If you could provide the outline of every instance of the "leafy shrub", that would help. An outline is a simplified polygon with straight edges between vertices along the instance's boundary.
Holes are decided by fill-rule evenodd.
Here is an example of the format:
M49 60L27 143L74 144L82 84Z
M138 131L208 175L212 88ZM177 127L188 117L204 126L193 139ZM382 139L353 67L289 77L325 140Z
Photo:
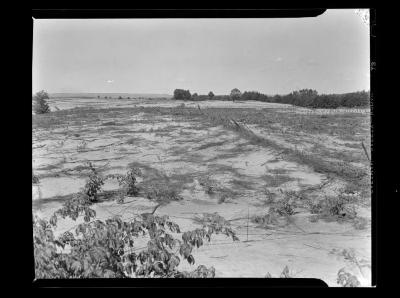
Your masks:
M310 210L312 214L317 214L319 218L332 219L354 219L357 213L354 208L350 203L348 198L342 195L334 196L327 197L323 200L321 200L317 203L310 206Z
M295 214L294 208L293 204L289 203L288 201L284 201L284 202L279 203L277 207L275 207L275 211L281 216L289 216Z
M291 202L292 198L290 197L291 193L287 193L284 198L277 202L274 202L265 215L257 215L252 218L252 222L256 223L264 228L268 228L275 225L279 223L279 218L284 217L288 222L290 216L295 214L295 203Z
M273 226L279 223L279 216L274 208L270 208L267 214L260 216L262 215L257 215L253 217L252 217L251 221L255 223L264 228L268 228L271 226Z
M104 221L98 220L91 220L96 214L90 207L90 202L79 197L75 197L54 213L49 222L48 222L33 215L33 234L36 278L95 278L152 277L215 277L215 269L199 266L192 272L182 272L177 269L180 262L180 256L192 265L196 262L192 254L193 248L202 246L206 238L209 242L213 233L221 233L235 240L239 240L230 228L223 225L224 221L219 217L204 223L203 228L183 233L182 240L175 239L168 231L175 233L181 233L178 225L169 220L168 216L152 216L145 219L127 222L118 217L111 218ZM73 232L67 231L57 238L54 237L53 228L57 225L57 216L70 217L75 221L81 212L85 214L84 223L79 224ZM149 239L146 248L136 248L134 244L135 239L146 235Z
M88 162L88 166L90 170L90 173L87 181L84 187L83 192L83 193L88 200L92 202L97 201L98 197L98 192L100 192L102 187L103 184L104 186L104 180L93 166L91 162Z
M205 235L207 239L210 239L211 235L211 234L215 232L217 234L221 233L231 237L234 241L238 241L239 240L230 226L230 222L228 221L217 213L203 213L201 217L197 216L195 216L192 220L198 224L202 225L203 229L207 229L207 233Z
M149 200L161 203L167 203L173 201L179 201L183 199L178 193L177 189L166 185L160 184L153 184L148 188L147 193L147 197Z
M295 209L296 206L295 201L298 197L296 192L292 191L285 191L284 193L283 191L284 197L281 201L276 202L273 208L277 214L278 213L281 216L288 216L296 214Z
M42 114L50 112L50 109L47 102L46 103L46 99L49 99L49 97L47 93L43 90L38 92L32 97L33 105L33 109L36 115L37 114Z
M126 175L115 174L111 174L106 176L106 179L117 179L118 183L121 188L120 190L120 194L118 198L118 203L123 203L125 195L126 196L137 196L139 193L139 188L137 185L137 181L136 176L138 176L142 174L139 168L132 167L127 173Z

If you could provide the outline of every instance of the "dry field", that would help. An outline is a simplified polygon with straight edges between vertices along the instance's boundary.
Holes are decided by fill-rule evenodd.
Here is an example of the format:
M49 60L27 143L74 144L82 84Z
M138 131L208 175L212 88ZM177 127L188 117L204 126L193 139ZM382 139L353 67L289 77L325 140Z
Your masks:
M311 111L286 105L257 102L193 102L185 103L169 100L111 100L69 99L48 100L53 112L42 115L33 115L33 171L41 182L33 186L32 206L35 213L47 219L61 204L84 186L88 171L84 162L91 161L101 174L125 174L132 165L142 170L138 185L141 191L139 197L127 197L122 205L113 200L113 192L119 187L117 182L107 180L103 188L103 197L94 207L100 220L119 214L125 221L151 209L155 204L146 198L146 190L155 185L173 190L183 198L156 209L158 215L167 215L185 230L198 227L198 217L204 214L217 213L229 221L240 240L235 242L222 236L216 237L194 252L196 265L181 262L182 269L193 269L199 264L215 267L217 277L264 277L268 273L278 277L286 265L291 276L320 278L330 286L337 286L338 271L342 268L355 275L363 286L371 285L371 253L370 164L362 143L370 157L370 116L368 111L354 112L345 110ZM58 233L71 229L80 222L61 220L56 228Z

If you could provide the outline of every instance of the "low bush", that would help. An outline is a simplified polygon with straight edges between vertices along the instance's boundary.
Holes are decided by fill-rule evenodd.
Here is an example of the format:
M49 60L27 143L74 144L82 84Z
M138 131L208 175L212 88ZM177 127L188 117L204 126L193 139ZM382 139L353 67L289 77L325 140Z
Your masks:
M310 206L310 212L317 215L319 219L322 218L330 220L330 219L335 220L350 220L355 219L357 214L354 207L349 200L349 198L345 196L339 194L338 196L329 196L315 204L312 203ZM314 221L316 217L313 217Z
M115 174L111 174L106 176L106 179L117 179L118 183L121 188L119 192L118 202L123 204L124 200L124 196L137 196L139 193L139 188L137 185L137 181L136 176L140 176L142 174L139 168L132 167L127 173L126 175Z
M149 200L160 203L167 203L173 201L179 201L183 199L179 194L177 189L164 184L153 184L148 187L148 188L146 192L146 195Z

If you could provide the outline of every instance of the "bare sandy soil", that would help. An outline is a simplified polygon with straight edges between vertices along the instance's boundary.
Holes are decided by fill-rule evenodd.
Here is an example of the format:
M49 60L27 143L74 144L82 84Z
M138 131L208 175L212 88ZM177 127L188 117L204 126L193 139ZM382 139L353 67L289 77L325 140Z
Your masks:
M33 185L33 212L47 219L71 195L78 192L84 186L87 172L83 166L85 161L91 161L104 175L114 173L125 174L129 166L136 166L144 172L138 184L165 179L178 190L183 199L158 208L156 214L169 216L185 231L198 227L193 218L204 213L217 213L230 221L240 240L236 242L222 236L217 236L193 253L197 262L193 265L181 262L182 269L193 269L199 265L214 266L217 277L264 277L268 272L273 276L279 276L285 266L289 267L291 276L320 278L330 286L337 286L337 273L342 267L357 276L363 287L371 285L371 244L369 192L370 184L364 185L363 194L354 205L357 211L357 216L366 220L368 224L362 228L356 228L353 221L312 221L307 203L324 198L328 195L336 196L355 181L340 173L329 173L319 169L312 159L290 157L281 151L285 148L294 152L305 152L333 163L344 162L353 166L352 170L369 171L369 165L359 144L361 139L369 148L369 113L359 114L361 124L351 126L356 133L343 131L340 135L326 129L330 125L341 125L341 118L333 119L317 132L309 127L298 127L298 117L293 123L283 119L297 109L286 105L251 102L184 102L185 107L178 107L182 103L170 100L122 100L54 99L49 102L52 109L57 106L61 111L33 119L33 170L40 180L39 185ZM273 142L274 146L254 142L239 132L209 121L201 116L191 117L183 115L182 109L197 110L199 105L206 114L208 108L224 110L231 108L264 111L271 122L267 125L242 122L258 136ZM250 220L256 216L265 214L271 206L266 200L266 190L275 194L278 201L289 191L302 192L301 198L296 206L296 213L278 224L265 228ZM150 210L154 203L143 197L128 197L122 205L112 201L97 203L94 208L99 219L119 215L126 219L132 219L144 210ZM79 223L68 220L60 220L57 234L71 229ZM200 182L205 179L215 182L217 191L209 195ZM103 190L116 190L118 186L117 182L107 181ZM346 258L344 250L354 252L355 259ZM309 117L300 111L304 122ZM138 246L145 245L144 239ZM226 198L222 203L221 196Z

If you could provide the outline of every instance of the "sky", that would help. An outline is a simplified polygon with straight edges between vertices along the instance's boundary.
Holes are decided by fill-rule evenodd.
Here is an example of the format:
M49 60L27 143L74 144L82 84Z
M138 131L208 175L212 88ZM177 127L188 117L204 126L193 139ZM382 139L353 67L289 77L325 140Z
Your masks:
M311 88L321 93L342 93L370 89L370 63L369 26L354 9L330 10L315 18L249 19L60 19L34 19L33 46L32 91L45 90L50 93L66 92L111 93L154 93L173 94L174 88L189 89L191 93L206 94L211 91L216 94L229 94L234 87L242 91L257 91L267 94L286 94L298 89Z

